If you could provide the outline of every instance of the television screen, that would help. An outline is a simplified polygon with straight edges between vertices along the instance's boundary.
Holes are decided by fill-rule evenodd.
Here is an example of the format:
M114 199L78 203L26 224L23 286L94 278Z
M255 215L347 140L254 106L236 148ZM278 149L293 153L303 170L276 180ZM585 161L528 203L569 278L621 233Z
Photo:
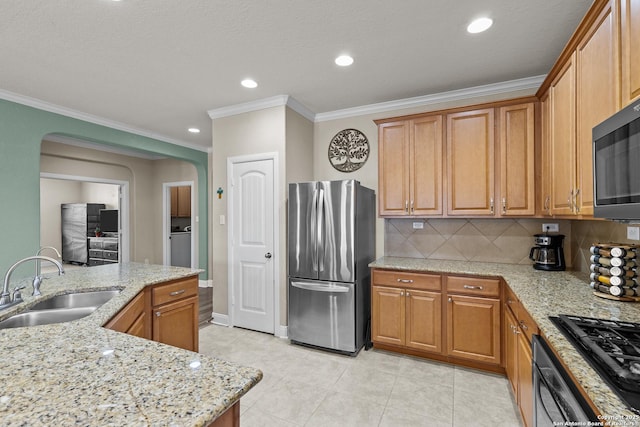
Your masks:
M102 209L104 210L100 210L100 228L102 232L118 232L118 210Z

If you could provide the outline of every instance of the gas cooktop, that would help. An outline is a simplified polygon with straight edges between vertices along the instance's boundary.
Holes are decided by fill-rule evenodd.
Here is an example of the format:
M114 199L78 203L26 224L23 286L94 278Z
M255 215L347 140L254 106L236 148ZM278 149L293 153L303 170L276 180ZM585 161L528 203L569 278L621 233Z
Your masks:
M560 315L559 317L549 317L591 365L633 411L640 414L640 324L636 323L600 319L569 315Z

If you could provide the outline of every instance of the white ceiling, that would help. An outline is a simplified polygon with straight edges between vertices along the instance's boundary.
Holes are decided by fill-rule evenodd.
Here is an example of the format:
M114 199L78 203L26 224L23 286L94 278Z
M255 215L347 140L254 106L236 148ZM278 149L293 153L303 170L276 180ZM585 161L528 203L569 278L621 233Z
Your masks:
M30 98L77 112L172 142L200 148L211 147L211 120L206 111L288 94L315 114L546 74L593 1L589 0L175 0L54 0L0 0L0 98L14 99ZM472 35L465 31L468 22L481 15L491 16L495 23L488 32ZM332 60L345 51L356 59L352 67L338 68ZM238 83L248 76L260 83L257 89L246 89ZM191 135L186 130L193 125L203 130L199 135Z

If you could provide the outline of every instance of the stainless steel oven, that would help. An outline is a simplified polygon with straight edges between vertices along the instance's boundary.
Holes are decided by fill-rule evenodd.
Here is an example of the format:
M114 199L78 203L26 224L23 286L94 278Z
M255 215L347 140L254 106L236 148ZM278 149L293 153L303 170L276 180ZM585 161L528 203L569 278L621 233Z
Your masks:
M558 425L568 425L565 423L579 423L598 422L597 418L585 400L572 382L568 375L547 344L539 335L533 335L533 376L534 398L534 425L540 427Z

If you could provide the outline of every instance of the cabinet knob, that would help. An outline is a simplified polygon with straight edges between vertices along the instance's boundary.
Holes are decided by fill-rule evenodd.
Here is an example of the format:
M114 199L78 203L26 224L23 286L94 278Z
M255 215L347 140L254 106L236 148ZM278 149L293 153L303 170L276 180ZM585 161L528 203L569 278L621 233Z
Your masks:
M160 317L161 316L161 312L157 311L159 312L156 312L156 317Z
M408 298L410 295L410 294L407 290L406 295Z
M453 301L451 297L449 297L448 300L448 302L452 302Z

